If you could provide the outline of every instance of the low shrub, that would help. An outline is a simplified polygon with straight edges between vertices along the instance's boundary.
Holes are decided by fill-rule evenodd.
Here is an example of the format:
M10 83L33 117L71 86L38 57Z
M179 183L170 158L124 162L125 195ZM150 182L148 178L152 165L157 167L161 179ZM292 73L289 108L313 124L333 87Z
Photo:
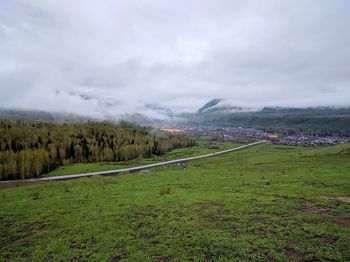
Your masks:
M31 196L33 200L36 200L40 198L40 190L36 188L31 191Z

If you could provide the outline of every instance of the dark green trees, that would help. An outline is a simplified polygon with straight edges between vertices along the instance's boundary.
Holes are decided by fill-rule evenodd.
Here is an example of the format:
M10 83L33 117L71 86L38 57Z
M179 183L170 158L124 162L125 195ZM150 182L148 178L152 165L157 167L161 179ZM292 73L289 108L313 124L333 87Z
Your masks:
M154 154L159 155L177 147L185 147L194 145L194 141L182 136L174 136L149 128L123 124L123 127L107 123L89 123L64 125L38 122L34 123L16 121L4 120L0 122L0 179L16 179L36 177L45 172L52 171L56 166L79 162L101 162L122 161L134 159L140 157L149 157Z

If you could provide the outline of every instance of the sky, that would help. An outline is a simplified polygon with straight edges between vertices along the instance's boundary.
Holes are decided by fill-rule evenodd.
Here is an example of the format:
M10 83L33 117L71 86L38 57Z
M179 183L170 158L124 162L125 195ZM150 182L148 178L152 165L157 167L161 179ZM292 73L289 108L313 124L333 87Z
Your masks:
M346 0L204 0L98 0L0 0L0 107L68 112L99 117L138 113L160 118L163 114L153 108L164 107L177 113L195 111L211 99L220 98L235 106L258 108L266 106L303 107L316 106L350 106L350 1Z

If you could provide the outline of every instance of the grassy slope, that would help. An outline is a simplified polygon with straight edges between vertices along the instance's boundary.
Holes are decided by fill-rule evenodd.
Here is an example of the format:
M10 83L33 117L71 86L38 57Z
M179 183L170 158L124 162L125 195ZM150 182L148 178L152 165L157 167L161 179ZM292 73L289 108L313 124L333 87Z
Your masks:
M163 161L179 158L205 154L212 152L228 149L239 145L235 144L227 143L220 144L220 149L216 150L212 149L208 149L208 145L206 141L201 141L200 145L189 148L184 148L176 149L172 150L161 156L155 156L152 158L140 159L128 161L119 162L97 163L79 163L60 167L48 173L42 175L43 177L50 176L56 176L73 174L90 172L94 172L111 170L131 167Z
M134 175L128 174L115 177L100 177L58 182L51 182L19 187L6 188L0 191L0 260L46 261L65 260L118 261L122 259L134 261L200 260L260 260L277 261L310 259L350 261L350 204L335 198L341 196L350 196L350 150L346 153L340 153L347 145L329 148L302 148L267 145L260 145L255 147L221 156L187 163L186 170L176 166L162 167ZM170 194L159 195L162 190L170 187ZM31 199L39 191L39 199Z

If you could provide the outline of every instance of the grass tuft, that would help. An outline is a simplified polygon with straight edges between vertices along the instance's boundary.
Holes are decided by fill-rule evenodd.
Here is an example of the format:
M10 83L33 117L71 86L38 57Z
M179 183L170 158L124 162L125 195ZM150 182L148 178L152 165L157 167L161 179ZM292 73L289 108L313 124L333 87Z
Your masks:
M162 187L160 190L160 196L161 196L165 195L170 194L171 190L171 188L169 187Z
M69 185L65 185L64 190L64 192L70 192L70 190Z
M41 191L39 190L41 189L35 188L31 191L30 195L33 200L36 200L40 198Z

